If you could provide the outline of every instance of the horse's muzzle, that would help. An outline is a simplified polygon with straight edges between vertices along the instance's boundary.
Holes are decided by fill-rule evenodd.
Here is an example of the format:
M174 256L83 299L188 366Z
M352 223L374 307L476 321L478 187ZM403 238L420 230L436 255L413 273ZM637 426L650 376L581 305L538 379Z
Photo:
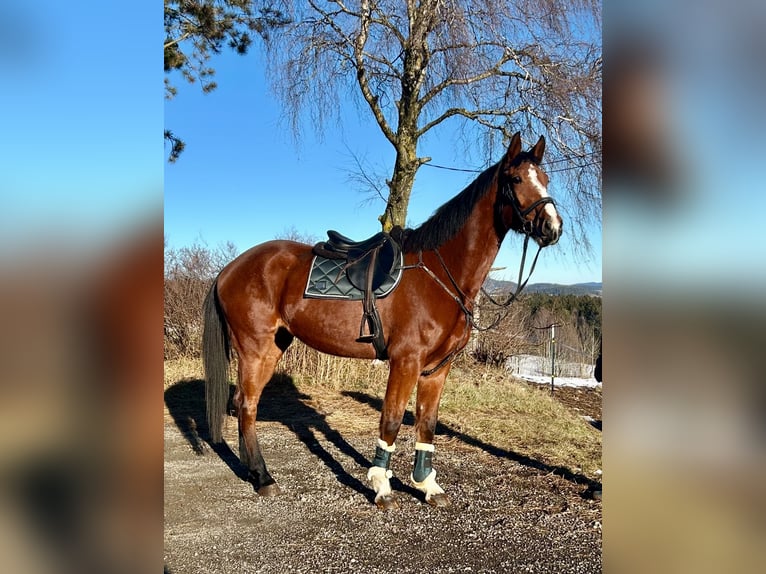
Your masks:
M558 242L561 236L563 223L560 216L557 213L555 217L547 217L542 221L537 234L533 237L540 247L550 246Z

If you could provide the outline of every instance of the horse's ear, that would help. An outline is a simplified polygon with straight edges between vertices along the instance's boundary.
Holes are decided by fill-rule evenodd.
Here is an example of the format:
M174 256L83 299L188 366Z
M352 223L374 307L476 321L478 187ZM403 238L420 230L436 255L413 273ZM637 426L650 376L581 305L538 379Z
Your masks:
M507 165L511 163L521 151L521 137L520 132L516 132L511 139L508 149L503 160L503 167L507 167Z
M545 148L545 138L541 135L538 141L535 145L530 152L536 164L540 164L542 160L543 155Z

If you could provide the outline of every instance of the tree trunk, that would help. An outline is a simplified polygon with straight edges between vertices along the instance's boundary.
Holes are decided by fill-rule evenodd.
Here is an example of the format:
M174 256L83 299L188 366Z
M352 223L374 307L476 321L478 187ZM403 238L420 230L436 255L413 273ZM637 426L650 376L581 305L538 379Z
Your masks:
M390 190L385 211L379 218L384 231L388 232L393 227L397 225L402 227L406 226L407 211L410 197L414 183L417 170L420 164L416 151L417 141L411 137L404 137L400 132L396 159L392 179L387 182Z
M403 66L401 99L397 102L398 110L398 125L395 145L397 153L392 179L388 183L390 191L385 213L380 218L384 231L389 231L394 225L405 227L409 201L417 170L426 159L417 158L418 122L422 109L419 101L421 88L428 62L428 52L426 42L427 28L425 19L415 20L420 14L411 14L411 36L403 54Z

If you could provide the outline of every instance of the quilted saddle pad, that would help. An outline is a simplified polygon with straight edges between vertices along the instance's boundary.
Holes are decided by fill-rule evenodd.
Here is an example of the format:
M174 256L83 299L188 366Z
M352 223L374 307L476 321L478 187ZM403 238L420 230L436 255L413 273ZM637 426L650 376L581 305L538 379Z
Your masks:
M304 293L305 298L320 298L354 300L363 300L363 292L352 285L348 279L345 271L341 271L346 262L344 259L329 259L319 256L314 256L312 263L308 281ZM383 298L390 294L398 284L401 278L403 263L403 256L399 254L398 260L394 265L392 270L383 283L374 293L376 298Z

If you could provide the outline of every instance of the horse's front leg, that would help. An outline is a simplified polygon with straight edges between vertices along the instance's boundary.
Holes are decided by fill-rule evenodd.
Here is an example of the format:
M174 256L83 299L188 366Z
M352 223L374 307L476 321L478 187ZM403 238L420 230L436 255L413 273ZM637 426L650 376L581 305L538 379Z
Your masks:
M432 375L419 377L416 403L416 419L415 428L416 434L415 457L411 480L415 487L423 492L428 503L435 506L447 506L451 503L444 491L436 481L436 472L432 466L432 459L434 451L433 443L438 416L438 408L447 374L451 368L449 364Z
M391 489L390 482L392 475L390 468L391 456L395 449L395 441L401 426L407 402L417 381L420 365L414 361L397 361L393 359L390 362L390 373L379 424L379 438L377 443L375 457L369 470L367 476L376 494L375 502L378 507L385 509L397 508L398 504Z

